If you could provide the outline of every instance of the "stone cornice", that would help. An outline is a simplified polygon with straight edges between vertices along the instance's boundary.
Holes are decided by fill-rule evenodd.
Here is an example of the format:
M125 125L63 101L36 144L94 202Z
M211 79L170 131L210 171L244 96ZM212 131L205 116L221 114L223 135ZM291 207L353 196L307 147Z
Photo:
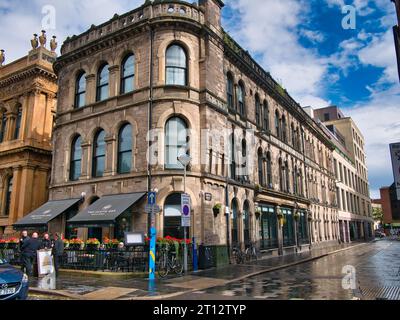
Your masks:
M40 76L44 77L54 82L55 83L57 83L57 79L56 75L52 72L48 70L38 66L33 66L35 67L30 67L23 70L20 70L10 75L3 79L0 79L0 88L5 87L18 82L22 81L31 77L35 77Z

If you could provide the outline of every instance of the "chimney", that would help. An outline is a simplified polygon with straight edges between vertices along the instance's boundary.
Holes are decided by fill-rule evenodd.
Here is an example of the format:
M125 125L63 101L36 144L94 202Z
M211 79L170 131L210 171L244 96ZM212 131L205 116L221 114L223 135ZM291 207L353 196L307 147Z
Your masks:
M215 32L219 34L220 34L221 30L221 10L224 6L224 4L222 0L199 0L199 6L203 8L205 12L205 16L206 24Z

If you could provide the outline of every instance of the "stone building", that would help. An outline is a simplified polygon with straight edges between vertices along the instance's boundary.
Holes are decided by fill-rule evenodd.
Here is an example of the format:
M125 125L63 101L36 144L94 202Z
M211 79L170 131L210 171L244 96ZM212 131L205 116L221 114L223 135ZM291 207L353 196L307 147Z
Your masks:
M333 154L333 162L336 181L336 195L339 219L340 236L341 242L349 242L357 240L368 240L374 235L372 234L374 223L372 216L372 210L369 192L368 174L366 164L365 145L363 135L351 118L345 117L343 113L338 107L333 106L310 111L312 116L321 122L321 127L331 136L331 140L335 147Z
M14 234L13 224L30 212L47 201L51 166L51 139L56 106L57 81L52 66L56 56L54 52L46 49L44 44L39 46L39 39L33 39L34 46L27 56L0 67L0 115L1 119L0 134L0 236Z
M221 22L222 0L200 0L198 5L182 1L147 1L140 7L120 16L116 15L110 20L64 42L60 56L54 66L59 79L57 117L53 140L55 147L50 193L51 200L81 199L78 209L70 212L65 232L68 236L93 237L120 237L126 230L147 232L149 216L144 213L145 193L150 190L157 190L157 203L161 209L155 220L159 236L184 237L180 225L180 196L184 190L183 167L177 160L178 155L189 153L192 159L187 168L186 193L190 195L192 208L190 236L195 236L198 242L213 245L241 244L256 240L263 251L285 253L309 247L310 243L337 243L339 236L339 223L335 200L336 192L332 152L334 148L328 136L269 74L222 29Z

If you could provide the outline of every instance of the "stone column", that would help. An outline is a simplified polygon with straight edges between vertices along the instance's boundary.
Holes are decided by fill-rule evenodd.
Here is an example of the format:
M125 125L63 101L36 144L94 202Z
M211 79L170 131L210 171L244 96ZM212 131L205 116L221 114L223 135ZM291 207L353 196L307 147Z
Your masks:
M91 144L90 142L82 141L81 147L82 149L81 171L81 175L80 180L86 180L90 179L91 170L90 166L91 160L90 162L91 148Z
M95 74L91 74L86 76L86 105L88 105L94 103L96 100L96 92L97 88L96 83L96 76Z
M32 204L33 198L33 188L40 188L41 186L37 184L37 181L34 181L34 176L35 168L31 166L28 166L21 169L20 182L18 189L12 191L19 194L19 205L16 211L16 219L17 221L23 217L25 213L29 213ZM43 190L44 192L44 187Z
M115 147L116 138L111 134L112 135L107 135L105 138L106 148L105 167L104 176L108 176L115 175L116 170L116 156L114 150L115 150L114 145Z
M119 94L120 79L119 75L121 74L119 73L120 67L117 65L109 67L109 96L112 97L113 97Z
M14 139L14 135L16 120L17 115L13 112L8 112L6 113L7 121L5 137L4 141L10 141Z
M9 214L11 224L17 222L18 218L19 204L20 200L19 197L21 189L21 179L22 167L18 166L18 167L14 168L12 178L13 176L13 184L10 203L10 216ZM7 191L7 186L5 186L5 190ZM5 196L4 199L6 199Z

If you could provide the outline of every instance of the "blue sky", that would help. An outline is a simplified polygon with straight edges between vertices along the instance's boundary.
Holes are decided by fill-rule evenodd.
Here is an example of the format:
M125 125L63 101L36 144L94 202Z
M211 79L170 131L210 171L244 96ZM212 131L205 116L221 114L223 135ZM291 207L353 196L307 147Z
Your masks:
M388 0L225 0L226 6L223 11L223 26L242 46L250 51L260 64L277 79L302 106L322 107L333 104L340 106L346 115L352 116L366 138L367 157L372 196L376 198L380 186L391 184L393 179L388 147L389 143L400 141L400 116L398 110L400 103L400 88L395 61L395 52L393 42L392 27L396 22L394 5ZM29 41L33 33L39 33L42 28L42 10L45 5L53 5L56 10L56 30L48 30L49 35L56 34L60 43L68 36L82 32L89 28L91 24L99 24L111 18L115 12L121 14L142 4L145 0L71 0L67 1L55 0L0 0L0 19L2 26L0 30L0 48L6 49L7 63L26 54L30 47ZM342 29L342 9L343 5L353 5L356 10L356 30L346 30Z

